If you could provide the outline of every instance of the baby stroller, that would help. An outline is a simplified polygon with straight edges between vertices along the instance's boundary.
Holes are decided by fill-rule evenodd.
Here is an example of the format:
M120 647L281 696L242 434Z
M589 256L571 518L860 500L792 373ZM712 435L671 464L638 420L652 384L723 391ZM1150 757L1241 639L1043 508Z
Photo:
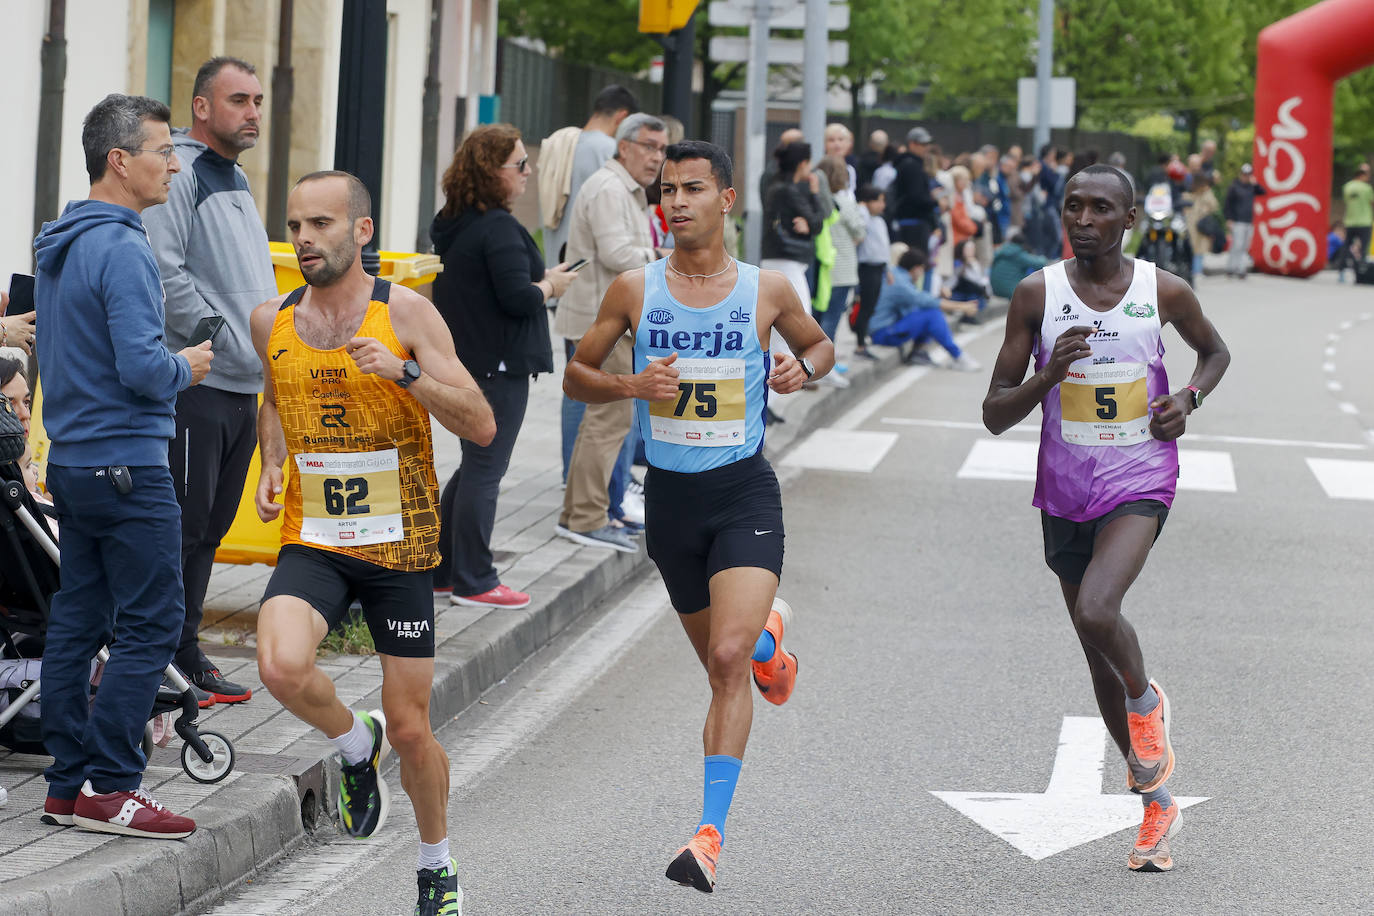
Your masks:
M0 441L0 744L18 753L44 754L39 717L41 658L50 598L58 590L59 552L46 520L26 488L9 441ZM161 686L144 733L143 750L149 756L155 743L164 746L170 734L153 726L165 724L164 714L178 713L172 726L184 743L181 756L183 769L195 781L212 784L225 778L234 766L232 743L221 733L197 729L198 704L188 683L170 663L165 674L172 687ZM96 688L108 651L103 647L93 665L93 692ZM4 421L0 416L0 440L7 440ZM13 419L5 402L0 411Z

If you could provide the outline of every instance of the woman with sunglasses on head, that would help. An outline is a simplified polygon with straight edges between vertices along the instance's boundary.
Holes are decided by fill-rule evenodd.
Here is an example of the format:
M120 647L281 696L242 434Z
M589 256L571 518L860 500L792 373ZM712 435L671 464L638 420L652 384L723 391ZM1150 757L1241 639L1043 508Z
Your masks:
M433 301L451 329L459 357L478 382L496 417L497 435L488 447L462 441L462 464L447 483L442 496L441 565L435 572L436 589L452 588L452 603L471 606L517 608L527 606L531 598L500 583L490 548L500 482L506 470L526 411L531 376L554 371L545 302L564 293L576 275L564 263L546 271L540 249L510 211L515 201L524 193L531 168L519 130L505 123L475 128L456 152L441 182L446 201L432 224L430 234L444 267L433 285Z

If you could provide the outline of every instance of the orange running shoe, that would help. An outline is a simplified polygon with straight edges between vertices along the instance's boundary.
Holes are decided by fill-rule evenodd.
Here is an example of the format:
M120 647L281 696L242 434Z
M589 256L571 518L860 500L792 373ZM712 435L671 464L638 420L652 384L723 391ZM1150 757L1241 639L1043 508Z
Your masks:
M1171 715L1169 700L1164 692L1153 679L1149 686L1156 691L1159 701L1155 709L1146 716L1128 712L1127 717L1131 749L1125 760L1129 769L1128 784L1132 791L1142 794L1152 791L1164 783L1172 773L1175 763L1175 756L1169 738Z
M1174 866L1169 847L1169 839L1176 835L1181 826L1181 809L1175 801L1166 810L1157 802L1153 802L1145 809L1143 822L1133 849L1127 861L1130 870L1148 872L1167 872Z
M689 843L678 851L676 858L669 865L665 873L668 878L682 885L689 885L704 893L712 893L715 881L716 866L721 851L722 837L714 825L702 825Z
M792 626L793 612L789 605L782 598L775 598L765 628L775 639L775 650L773 656L765 662L751 661L753 678L764 699L775 705L782 705L788 700L794 688L799 663L795 654L787 652L783 646L784 630Z

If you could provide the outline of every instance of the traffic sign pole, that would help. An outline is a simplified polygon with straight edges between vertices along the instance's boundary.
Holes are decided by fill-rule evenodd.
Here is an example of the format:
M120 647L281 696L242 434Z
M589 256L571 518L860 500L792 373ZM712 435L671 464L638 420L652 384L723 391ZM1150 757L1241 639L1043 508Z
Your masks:
M756 264L760 261L763 224L762 201L759 188L766 148L766 119L768 64L767 48L769 36L771 10L769 0L756 0L750 31L750 50L746 74L747 113L744 180L745 202L745 262Z
M827 19L829 0L806 0L805 11L803 93L801 124L803 135L812 147L814 160L824 155L824 133L826 109L828 40Z

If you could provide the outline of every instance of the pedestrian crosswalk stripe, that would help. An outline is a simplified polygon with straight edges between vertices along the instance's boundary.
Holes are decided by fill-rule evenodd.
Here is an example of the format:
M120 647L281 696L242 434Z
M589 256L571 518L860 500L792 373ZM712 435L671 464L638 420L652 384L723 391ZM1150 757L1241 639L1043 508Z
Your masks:
M1013 440L978 439L974 444L957 474L958 478L1029 481L1035 481L1039 443ZM1236 483L1233 463L1229 452L1179 449L1180 466L1179 489L1219 492L1236 492Z
M863 472L872 472L898 439L898 433L823 428L815 431L786 455L781 464L803 468Z
M1039 443L1034 441L1000 440L980 439L975 441L957 476L966 479L1015 480L1035 481Z
M1339 459L1307 458L1307 464L1329 498L1344 499L1374 500L1374 461L1359 461Z

